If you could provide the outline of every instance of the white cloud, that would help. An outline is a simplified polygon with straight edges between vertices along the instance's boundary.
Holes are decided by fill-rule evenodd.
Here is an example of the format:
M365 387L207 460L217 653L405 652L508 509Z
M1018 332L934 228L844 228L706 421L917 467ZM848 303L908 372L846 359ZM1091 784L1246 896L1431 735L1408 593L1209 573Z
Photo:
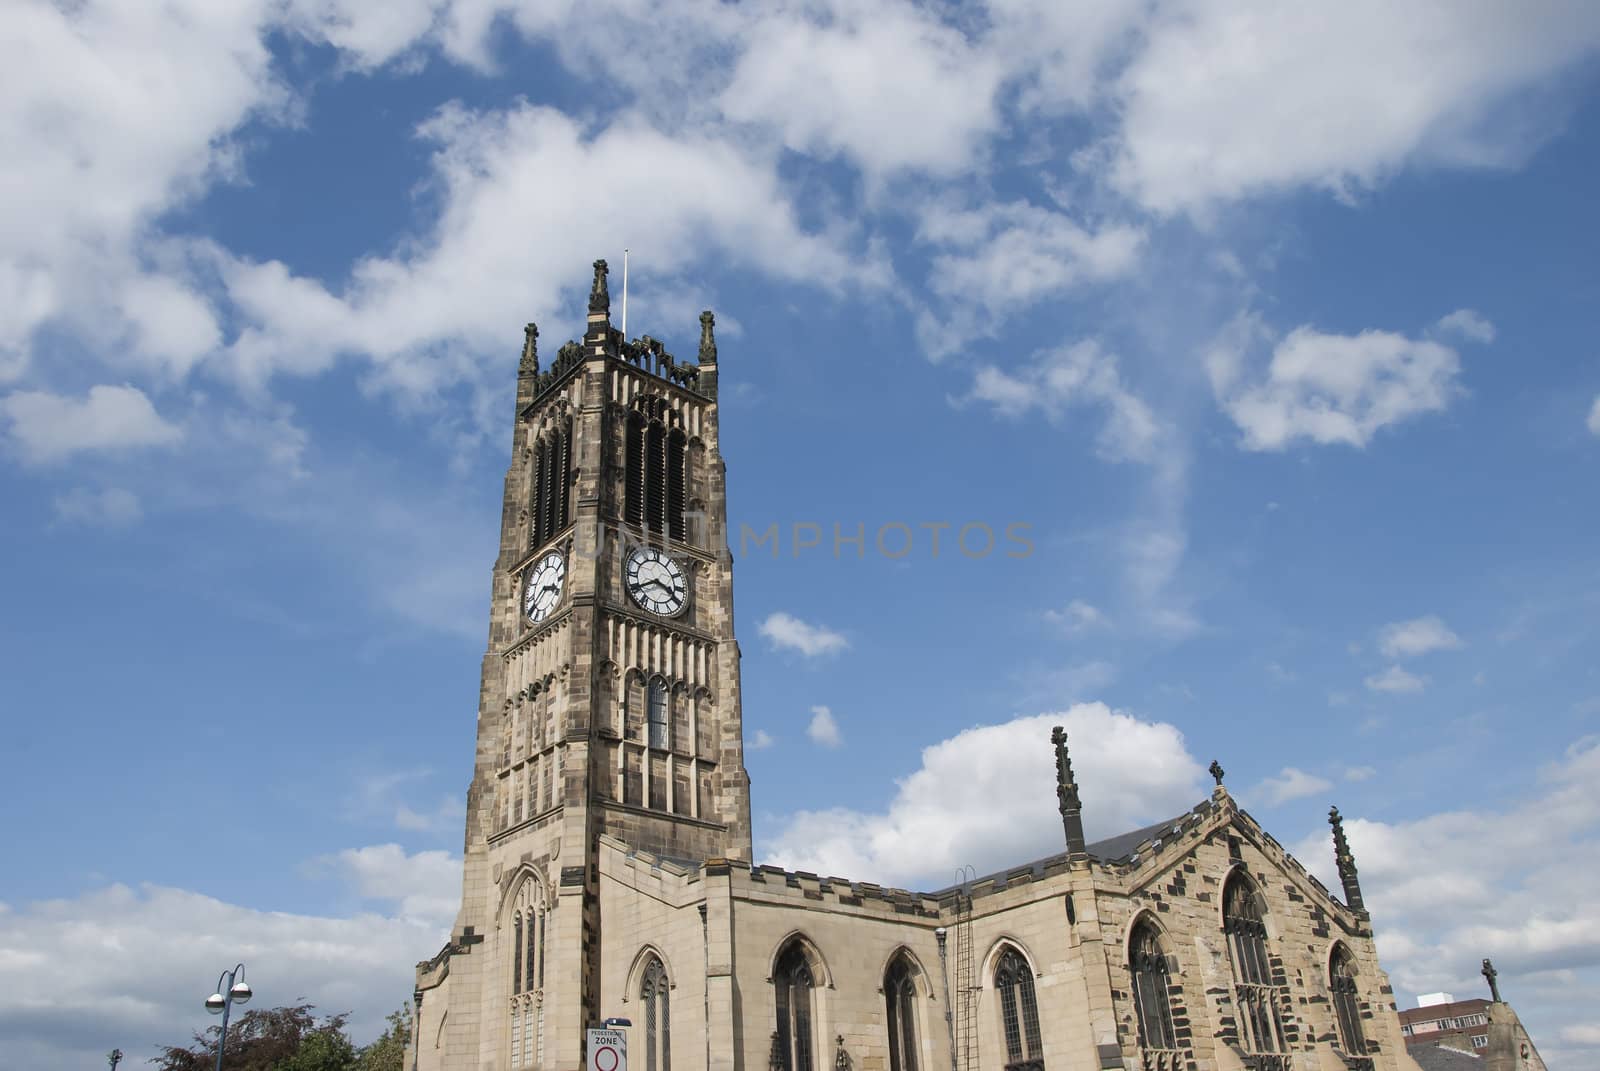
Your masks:
M820 624L811 624L784 612L775 612L762 621L759 627L760 634L772 642L776 648L796 651L807 657L815 657L835 653L848 647L848 641L843 635Z
M806 730L808 737L815 743L826 748L838 748L843 742L838 724L829 707L818 705L811 708L812 715Z
M1374 0L1315 5L1249 0L1222 5L1180 0L1159 6L1144 29L1144 45L1111 88L1123 121L1108 147L1114 185L1162 213L1196 209L1218 202L1315 185L1343 196L1374 185L1405 165L1434 162L1468 166L1503 166L1516 163L1557 128L1548 105L1517 108L1514 92L1544 85L1600 44L1600 10L1582 0L1559 0L1542 6L1537 16L1493 0L1429 0L1399 8Z
M1597 396L1594 401L1589 411L1586 423L1587 429L1593 434L1600 436L1600 396Z
M162 418L142 391L132 386L93 386L83 400L37 391L17 391L0 399L0 414L8 418L10 437L25 459L38 464L59 461L79 452L170 445L182 438L182 430Z
M259 0L220 5L204 0L179 0L157 5L92 0L70 5L26 0L9 6L0 60L6 105L0 108L0 143L28 146L25 162L6 168L0 181L6 204L29 206L26 212L9 212L0 228L0 348L26 356L34 330L52 318L63 318L92 338L106 343L131 332L135 342L128 357L146 356L185 364L215 336L210 316L176 280L144 274L136 254L148 221L236 168L230 133L251 114L282 115L289 96L270 71L270 55L260 36L272 4Z
M434 231L392 257L371 257L358 264L341 295L274 262L252 263L211 251L247 325L228 352L235 369L247 382L261 382L277 372L306 375L323 371L340 353L364 353L376 363L376 380L406 398L423 399L463 381L491 391L500 388L506 325L564 310L567 296L589 285L588 263L596 251L632 249L635 261L666 282L691 263L714 254L728 265L754 264L777 278L835 286L847 281L884 286L890 273L871 257L847 254L839 236L803 230L778 183L773 163L721 140L697 135L670 136L627 114L593 130L555 110L522 104L498 111L475 112L450 104L421 126L420 136L434 145L433 172L443 205ZM526 236L539 234L540 256L529 259ZM546 360L557 342L545 338Z
M1079 633L1106 626L1107 622L1104 614L1094 606L1081 600L1073 599L1061 610L1050 609L1044 612L1045 619L1063 627L1070 633Z
M1376 776L1376 768L1371 766L1353 766L1345 769L1343 776L1346 781L1353 782L1364 782Z
M776 741L769 732L759 729L750 736L745 745L746 750L764 750L773 746Z
M1332 782L1324 778L1310 774L1296 767L1284 767L1278 775L1264 779L1252 792L1251 796L1262 795L1269 806L1276 806L1288 801L1323 793L1332 787Z
M1109 282L1128 275L1136 266L1146 238L1143 229L1111 222L1092 229L1066 213L1022 202L991 204L978 208L957 208L938 200L924 206L919 216L917 239L936 248L927 280L937 311L924 310L918 321L918 338L932 357L939 358L961 350L972 338L994 334L1007 314L1088 284Z
M1455 311L1441 318L1436 325L1440 331L1455 334L1464 340L1486 344L1493 342L1496 336L1495 326L1486 318L1472 309L1464 308Z
M1397 665L1392 665L1380 673L1366 677L1363 681L1369 690L1397 694L1419 693L1425 689L1427 678L1415 675Z
M1600 976L1600 902L1591 892L1600 880L1600 795L1593 790L1600 777L1600 736L1574 741L1559 760L1542 767L1532 792L1508 796L1502 783L1491 793L1468 791L1459 795L1484 801L1471 810L1448 810L1409 821L1383 822L1346 815L1345 827L1373 919L1382 960L1397 988L1414 994L1433 991L1478 992L1480 959L1492 956L1505 988L1536 1039L1555 1038L1560 1025L1592 1019L1592 987ZM1294 850L1330 888L1339 888L1325 826L1306 836ZM1545 999L1518 1000L1542 979L1564 977ZM1570 1066L1590 1066L1600 1053L1592 1049L1562 1062ZM1598 1045L1600 1038L1561 1037L1567 1045Z
M981 143L999 124L994 98L1004 69L1000 56L975 49L963 33L942 25L908 3L837 4L822 23L792 13L757 19L745 33L743 52L718 103L731 120L766 123L776 129L785 146L798 152L845 153L871 175L914 169L943 174L970 171Z
M218 970L241 959L262 1006L310 1001L326 1012L352 1011L352 1038L363 1044L382 1032L382 1018L411 997L414 963L437 952L446 937L459 891L460 862L436 851L408 855L391 845L344 853L325 862L328 873L355 884L357 897L381 904L398 903L396 915L365 910L343 917L302 915L227 903L195 892L147 884L134 889L118 883L69 898L14 904L0 912L0 1040L14 1065L49 1071L103 1065L105 1051L118 1046L139 1060L159 1044L182 1044L205 1018L198 1004Z
M1184 812L1203 796L1200 765L1189 755L1180 732L1170 724L1145 722L1097 703L1084 703L1065 711L969 729L923 750L919 768L897 782L897 793L883 813L842 808L797 812L764 850L779 864L862 880L935 888L949 884L958 865L971 864L982 872L1064 850L1055 794L1051 726L1067 727L1075 772L1082 790L1086 828L1091 840L1115 834Z
M90 527L121 527L136 522L143 515L139 497L128 490L114 487L95 490L83 487L76 487L57 495L53 503L57 518L62 522Z
M1114 461L1156 461L1163 438L1163 427L1149 407L1123 384L1115 356L1105 353L1094 340L1087 340L1037 354L1032 363L1014 373L986 364L975 371L972 388L957 404L982 403L1005 417L1019 417L1036 409L1057 421L1073 406L1092 405L1103 409L1104 421L1096 440L1101 455Z
M314 861L313 868L330 870L347 880L359 895L366 899L394 902L400 918L431 927L437 932L448 928L460 907L461 860L444 851L434 850L408 854L399 844L390 843L346 850Z
M1379 647L1385 657L1392 659L1415 657L1435 651L1459 648L1463 644L1460 639L1438 616L1429 615L1420 618L1388 624L1381 629L1379 635Z
M1309 326L1300 326L1281 339L1274 339L1257 318L1243 315L1211 345L1204 357L1217 401L1243 433L1243 445L1250 450L1281 450L1301 439L1320 444L1342 443L1363 448L1378 431L1424 413L1443 410L1457 393L1458 356L1454 350L1436 341L1411 339L1391 332L1368 330L1355 335L1327 334ZM1272 342L1270 357L1263 368L1253 352Z

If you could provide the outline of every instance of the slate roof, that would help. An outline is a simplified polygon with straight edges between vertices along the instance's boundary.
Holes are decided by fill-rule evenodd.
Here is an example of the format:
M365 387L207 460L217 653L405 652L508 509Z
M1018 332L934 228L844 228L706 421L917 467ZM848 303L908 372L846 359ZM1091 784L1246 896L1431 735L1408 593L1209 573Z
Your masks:
M1195 811L1186 811L1178 816L1140 828L1087 844L1086 851L1093 858L1103 863L1118 861L1128 858L1140 844L1162 838L1191 821ZM1042 877L1047 867L1067 862L1068 853L1063 852L975 878L973 885L992 880L997 887L1005 886L1008 876L1028 872L1035 879ZM927 894L936 898L966 887L965 882ZM1210 806L1208 801L1195 809L1200 810Z
M1475 1054L1437 1045L1408 1046L1407 1053L1416 1061L1423 1071L1482 1071L1484 1060Z

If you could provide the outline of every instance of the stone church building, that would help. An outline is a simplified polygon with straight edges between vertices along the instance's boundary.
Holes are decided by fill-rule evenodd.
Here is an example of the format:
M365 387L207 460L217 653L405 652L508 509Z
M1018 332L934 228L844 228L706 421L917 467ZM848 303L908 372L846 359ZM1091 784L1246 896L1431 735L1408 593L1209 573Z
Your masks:
M418 1071L573 1071L585 1067L585 1027L625 1017L632 1071L1030 1071L1417 1068L1409 1057L1336 812L1331 816L1344 896L1337 899L1232 800L1214 763L1215 791L1190 811L1145 829L1086 845L1065 734L1055 735L1062 852L945 890L921 893L757 864L753 854L718 409L718 356L711 312L703 313L697 362L678 362L649 336L629 341L611 325L605 262L596 262L585 334L541 368L534 325L526 327L480 697L474 774L468 796L462 907L446 947L417 968L412 1066Z

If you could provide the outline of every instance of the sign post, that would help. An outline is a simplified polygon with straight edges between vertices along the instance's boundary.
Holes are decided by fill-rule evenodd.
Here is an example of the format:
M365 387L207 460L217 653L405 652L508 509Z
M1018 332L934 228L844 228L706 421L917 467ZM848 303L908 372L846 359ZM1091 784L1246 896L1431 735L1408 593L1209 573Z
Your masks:
M626 1035L621 1029L589 1028L586 1033L587 1041L587 1071L627 1071Z

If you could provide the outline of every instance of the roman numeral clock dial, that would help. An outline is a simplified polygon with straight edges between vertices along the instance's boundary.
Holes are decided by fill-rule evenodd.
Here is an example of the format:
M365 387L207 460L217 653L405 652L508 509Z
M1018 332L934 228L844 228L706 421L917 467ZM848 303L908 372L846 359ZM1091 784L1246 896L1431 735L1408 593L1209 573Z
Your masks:
M638 606L652 613L663 616L675 616L683 610L687 601L687 588L685 574L679 563L656 548L648 547L636 547L628 555L625 567L625 586L629 595Z
M552 551L539 560L527 574L527 580L523 598L524 613L531 624L538 624L548 617L559 601L564 581L566 569L564 558L559 552Z

